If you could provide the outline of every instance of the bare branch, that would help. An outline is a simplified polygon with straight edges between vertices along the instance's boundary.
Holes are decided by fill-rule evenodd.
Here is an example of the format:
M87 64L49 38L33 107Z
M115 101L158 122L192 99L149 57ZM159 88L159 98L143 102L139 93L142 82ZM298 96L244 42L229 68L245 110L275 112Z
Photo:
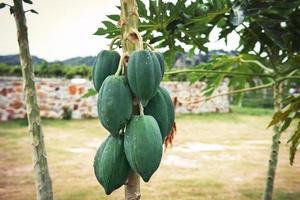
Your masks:
M204 73L221 74L225 74L233 76L244 76L261 77L266 77L275 78L272 75L266 74L249 73L237 72L219 71L208 70L196 69L195 69L186 69L182 70L170 71L165 73L166 75L170 75L184 73Z
M222 93L205 98L194 101L183 101L177 100L181 103L186 104L193 104L207 101L220 96L230 95L238 93L243 93L245 92L258 90L271 87L275 84L273 82L268 84L262 85L261 85L253 87L240 89L231 91L224 93Z

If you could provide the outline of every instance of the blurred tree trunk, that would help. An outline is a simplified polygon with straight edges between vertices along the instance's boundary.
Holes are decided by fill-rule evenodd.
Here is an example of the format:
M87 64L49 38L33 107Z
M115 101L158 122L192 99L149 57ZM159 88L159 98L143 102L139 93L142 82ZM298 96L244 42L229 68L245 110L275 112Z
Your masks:
M274 130L274 134L272 138L272 143L270 156L268 165L268 169L265 187L264 195L263 199L266 200L272 200L273 190L276 171L278 160L281 133L280 128L280 123L279 123L274 126L273 132ZM277 112L281 110L282 106L281 104L283 92L283 87L282 83L275 83L274 86L274 90L273 88L274 96L274 111Z
M53 199L51 179L49 173L45 148L43 137L43 133L41 123L40 112L37 100L35 85L34 80L34 74L32 66L32 62L30 53L29 49L27 28L26 23L26 19L23 7L23 3L22 0L13 0L14 4L13 8L13 12L17 28L17 34L19 47L20 59L20 63L21 63L25 97L26 105L27 115L29 126L29 133L32 139L33 155L33 161L35 178L37 197L38 200L51 200Z

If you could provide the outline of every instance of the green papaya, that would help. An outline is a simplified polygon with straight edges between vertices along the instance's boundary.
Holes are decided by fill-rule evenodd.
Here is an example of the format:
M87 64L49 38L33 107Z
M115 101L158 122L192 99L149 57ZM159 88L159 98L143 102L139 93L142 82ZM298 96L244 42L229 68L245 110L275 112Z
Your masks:
M119 76L111 75L106 78L101 87L99 91L97 106L98 110L98 115L101 123L111 134L115 136L119 134L120 129L124 128L131 116L132 112L132 96L128 85L125 76Z
M164 141L165 137L169 134L173 126L174 121L175 117L174 108L172 100L167 90L161 87L160 86L155 96L151 99L146 107L145 106L144 112L146 115L150 115L154 117L156 120L159 126L162 137L162 141Z
M145 182L148 182L151 177L156 170L159 166L161 159L162 155L162 151L161 134L158 125L156 121L152 116L148 115L143 115L139 116L135 115L132 118L126 128L124 142L124 147L126 156L131 168L139 174Z
M165 68L164 58L162 53L155 51L155 53L154 51L155 55L157 58L160 64L161 74L162 78L164 75L164 70L165 72L164 66Z
M155 94L159 86L161 79L161 73L160 64L157 58L153 52L146 50L142 50L138 51L134 51L130 56L128 64L128 71L127 73L129 85L134 95L138 97L144 107L146 106L148 102Z
M94 160L94 172L96 177L98 181L103 187L105 189L105 193L108 195L123 185L127 179L130 171L130 167L125 155L124 148L124 139L123 135L121 135L114 137L110 135L101 145L97 151Z
M117 70L120 59L120 56L118 52L109 50L102 50L97 56L93 69L92 78L95 90L98 92L103 82L107 76L114 74Z

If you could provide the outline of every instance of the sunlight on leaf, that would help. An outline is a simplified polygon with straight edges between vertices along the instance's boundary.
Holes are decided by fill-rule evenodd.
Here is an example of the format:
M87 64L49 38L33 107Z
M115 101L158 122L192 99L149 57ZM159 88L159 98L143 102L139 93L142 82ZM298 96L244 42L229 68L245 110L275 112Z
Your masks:
M82 98L86 98L97 95L97 93L95 89L92 88L88 89L88 90L82 97Z

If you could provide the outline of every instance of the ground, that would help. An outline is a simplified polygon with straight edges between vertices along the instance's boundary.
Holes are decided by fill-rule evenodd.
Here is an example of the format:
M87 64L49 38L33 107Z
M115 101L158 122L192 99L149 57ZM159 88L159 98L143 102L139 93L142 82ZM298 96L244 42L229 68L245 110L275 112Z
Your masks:
M148 183L142 183L141 187L142 199L187 200L248 200L261 199L264 186L272 134L272 129L265 129L271 117L271 112L263 110L253 109L247 110L235 109L233 113L223 114L183 115L176 116L178 131L172 148L166 149L160 167ZM58 120L43 120L48 159L53 185L55 199L62 200L124 199L124 187L114 192L110 196L106 196L102 188L98 183L93 173L93 158L96 150L106 136L106 132L100 125L97 119L89 120L74 120L70 121ZM35 198L35 192L31 159L31 146L25 121L14 121L0 124L0 199L7 200L30 200ZM296 155L294 167L289 165L288 148L286 142L290 133L286 132L283 137L275 186L274 200L300 200L300 154Z

